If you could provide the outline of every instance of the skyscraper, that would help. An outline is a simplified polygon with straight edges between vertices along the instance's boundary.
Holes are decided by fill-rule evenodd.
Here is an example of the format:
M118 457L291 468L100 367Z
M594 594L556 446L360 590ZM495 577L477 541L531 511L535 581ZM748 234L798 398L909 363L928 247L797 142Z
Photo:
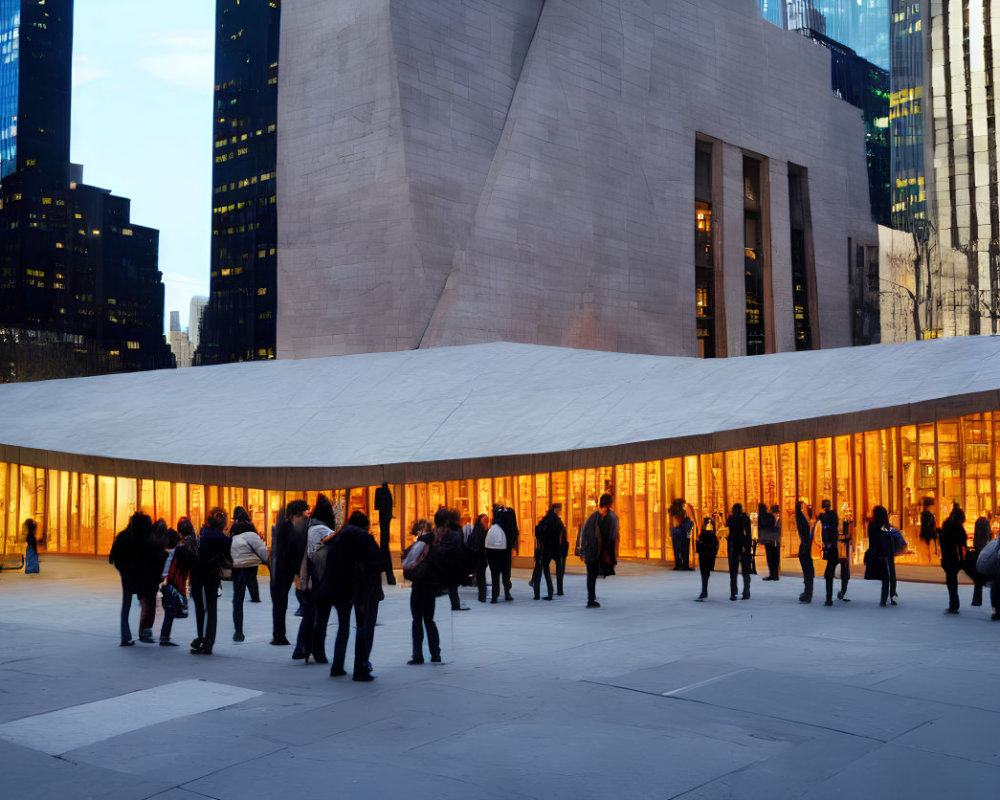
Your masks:
M280 13L280 0L216 0L216 24L213 210L210 297L200 334L197 362L203 364L270 358L275 357L276 329L277 216L276 201L278 44Z
M772 23L791 30L812 29L854 50L858 55L884 69L888 69L890 60L889 28L890 0L758 0L761 14Z
M82 183L82 168L69 161L73 9L73 0L0 0L0 263L0 381L170 366L173 362L163 336L163 287L157 267L158 231L131 224L129 200Z
M921 12L921 0L893 0L891 20L890 121L892 156L892 227L911 232L927 220L925 189L924 158L924 51Z
M928 212L935 225L939 250L949 248L962 254L963 267L943 275L938 293L942 309L942 332L962 334L1000 333L1000 197L998 193L998 137L993 79L995 66L1000 65L1000 38L993 33L1000 30L1000 3L964 0L936 0L923 6L931 12L923 21L930 50L928 84L930 120L924 127L932 160L927 166L929 173Z

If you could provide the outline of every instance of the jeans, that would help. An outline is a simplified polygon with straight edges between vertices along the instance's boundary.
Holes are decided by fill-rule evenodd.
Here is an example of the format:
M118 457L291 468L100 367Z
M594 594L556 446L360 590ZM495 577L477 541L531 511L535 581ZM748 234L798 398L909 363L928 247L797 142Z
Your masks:
M434 620L435 603L436 591L434 587L418 584L413 584L411 591L410 605L412 620L413 660L423 660L423 647L424 629L426 628L428 644L431 656L440 656L440 642L438 630ZM501 554L505 551L494 551Z
M730 552L728 556L730 577L731 598L737 596L737 576L739 571L742 570L743 585L743 592L744 596L749 597L750 589L750 569L751 557L749 551L741 552Z
M173 611L164 608L164 617L161 626L160 636L159 638L161 642L169 641L171 635L172 625L175 617Z
M973 599L971 604L974 606L982 605L983 591L986 581L978 578L974 581Z
M561 549L555 558L556 564L556 589L558 595L563 595L563 589L566 559L566 555Z
M850 567L850 559L849 557L840 562L841 568L841 597L846 596L849 581L851 576Z
M316 661L322 663L326 661L325 644L330 615L333 607L331 603L313 600L313 630L311 642L311 652Z
M949 596L949 610L958 611L960 607L960 603L958 591L958 569L945 569L946 580L946 584Z
M674 556L674 568L680 570L689 568L689 541L688 536L684 533L675 533L671 532L671 537Z
M813 592L814 579L815 575L815 566L810 552L804 553L800 551L798 558L803 572L804 588L803 595L805 600L811 600Z
M509 564L508 551L502 550L489 549L485 552L490 571L492 588L491 592L493 600L498 600L501 585L504 585L505 595L509 600L510 596L510 585L507 576L509 576L508 565Z
M390 544L390 531L391 519L388 514L384 515L380 513L380 521L379 519L380 531L379 546L384 558L384 566L387 585L396 585L396 580L394 574Z
M261 602L259 585L258 580L258 565L253 567L243 568L246 580L246 587L250 596L251 602L256 603Z
M234 631L238 634L243 634L244 611L243 607L245 595L249 587L256 586L256 580L257 566L248 568L232 568L233 596L233 617ZM251 588L251 600L254 593Z
M770 578L774 580L778 580L780 576L780 568L781 560L779 543L765 543L765 551L767 564Z
M475 576L479 602L485 602L487 597L486 592L486 576L487 562L485 552L479 553L475 567Z
M447 588L452 610L459 610L462 608L461 601L458 590L458 583L449 583Z
M710 576L715 564L715 556L702 556L699 560L699 568L701 576L701 594L707 597L708 584Z
M891 578L894 578L894 559L887 557L880 558L884 563L882 567L881 576L881 582L880 605L885 606L891 593L891 582Z
M991 604L994 614L1000 614L1000 580L993 580L990 591L990 598Z
M281 638L286 636L286 618L289 591L292 585L292 580L276 573L272 567L270 583L270 591L272 603L272 638Z
M191 594L195 607L198 638L202 639L205 649L211 651L216 637L218 592L220 583L218 577L211 577L203 582L199 579L192 578L191 587Z
M354 609L355 623L355 652L353 672L355 676L369 674L371 670L370 658L378 612L378 600L371 598L364 602L338 604L336 608L338 619L338 629L335 642L333 662L331 666L331 675L343 670L346 658L346 652L349 635L351 610ZM433 655L434 640L429 635ZM413 597L411 592L411 612ZM433 616L433 607L431 608L431 619Z
M156 601L155 591L152 595L140 595L139 598L141 610L139 627L141 636L145 635L152 636L152 629L155 621Z
M887 567L889 578L889 589L890 597L895 597L897 594L897 582L894 555L887 558Z
M122 578L122 600L120 620L120 633L122 642L132 641L132 639L129 621L129 617L133 592L126 588L124 580Z
M588 603L596 602L596 582L599 572L599 568L600 562L598 558L594 560L586 562L587 575L586 580Z
M305 658L313 653L313 641L316 618L316 606L311 592L298 592L302 610L295 648L294 655Z
M531 580L534 588L534 598L540 597L540 581L542 576L544 576L547 589L547 596L551 597L553 593L553 584L551 575L550 564L553 555L542 549L536 561Z

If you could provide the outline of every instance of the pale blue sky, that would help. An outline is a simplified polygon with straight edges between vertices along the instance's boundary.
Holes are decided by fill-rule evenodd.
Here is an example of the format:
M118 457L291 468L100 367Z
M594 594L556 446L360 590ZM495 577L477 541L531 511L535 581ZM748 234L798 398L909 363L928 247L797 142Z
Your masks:
M165 323L171 310L181 310L182 327L187 325L189 299L195 294L208 294L210 254L214 21L214 0L171 0L165 3L148 0L77 0L75 7L73 99L71 160L84 165L84 181L132 199L132 222L161 230L159 260L166 290Z

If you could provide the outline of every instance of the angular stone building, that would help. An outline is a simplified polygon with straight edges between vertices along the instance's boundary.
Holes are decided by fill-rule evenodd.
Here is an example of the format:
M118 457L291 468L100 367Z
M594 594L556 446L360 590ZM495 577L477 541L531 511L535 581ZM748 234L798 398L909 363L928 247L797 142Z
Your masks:
M850 344L857 291L849 284L857 259L878 243L870 218L863 124L858 110L831 94L829 53L764 21L752 0L284 0L282 14L278 141L278 357L297 357L394 350L498 340L655 354L728 356Z

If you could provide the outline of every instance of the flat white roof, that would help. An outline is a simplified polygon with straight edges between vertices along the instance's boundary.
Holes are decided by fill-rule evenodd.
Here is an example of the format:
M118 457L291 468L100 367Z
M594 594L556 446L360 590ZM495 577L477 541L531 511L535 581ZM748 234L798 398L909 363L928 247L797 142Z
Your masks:
M503 343L298 360L282 360L5 385L0 386L0 448L11 461L11 448L161 464L232 468L318 468L360 470L370 478L372 467L451 463L449 474L513 466L563 470L585 459L601 464L715 450L856 431L1000 408L1000 337L973 337L714 360L638 355Z

